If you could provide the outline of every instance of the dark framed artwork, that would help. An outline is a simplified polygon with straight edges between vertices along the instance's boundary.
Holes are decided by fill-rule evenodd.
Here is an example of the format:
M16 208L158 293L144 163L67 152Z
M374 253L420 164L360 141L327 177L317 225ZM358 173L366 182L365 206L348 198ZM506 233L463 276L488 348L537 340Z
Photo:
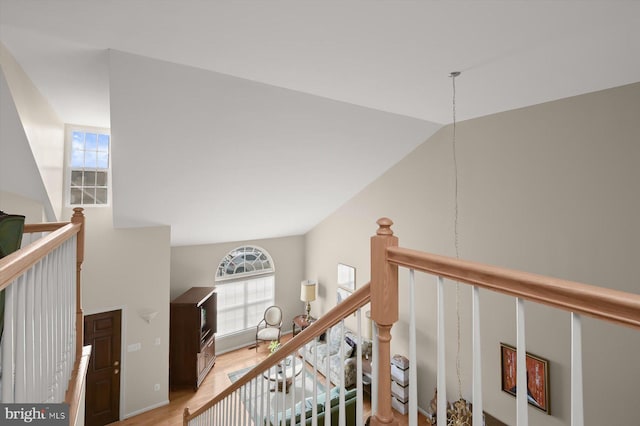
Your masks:
M526 359L527 381L527 397L528 403L550 415L549 392L549 361L526 352ZM501 354L501 385L503 391L515 397L516 395L517 360L516 356L517 352L515 347L502 343L500 344Z

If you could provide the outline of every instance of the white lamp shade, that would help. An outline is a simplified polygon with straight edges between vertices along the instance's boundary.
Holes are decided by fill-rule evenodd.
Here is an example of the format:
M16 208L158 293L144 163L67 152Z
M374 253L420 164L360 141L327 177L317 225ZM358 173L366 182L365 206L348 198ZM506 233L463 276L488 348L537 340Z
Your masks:
M309 280L305 280L301 282L301 287L300 300L304 302L310 302L316 300L316 282Z

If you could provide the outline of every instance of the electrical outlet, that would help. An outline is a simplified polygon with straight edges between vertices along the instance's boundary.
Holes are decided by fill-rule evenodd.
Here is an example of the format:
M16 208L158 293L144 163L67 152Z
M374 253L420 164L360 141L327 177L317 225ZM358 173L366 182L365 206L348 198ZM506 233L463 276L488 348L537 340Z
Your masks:
M154 387L154 391L159 391L160 389L160 384L155 384Z
M141 343L135 343L133 344L129 344L127 348L128 352L133 352L141 350Z
M160 337L156 337L154 341L154 343L157 347L158 346L161 344L161 339Z

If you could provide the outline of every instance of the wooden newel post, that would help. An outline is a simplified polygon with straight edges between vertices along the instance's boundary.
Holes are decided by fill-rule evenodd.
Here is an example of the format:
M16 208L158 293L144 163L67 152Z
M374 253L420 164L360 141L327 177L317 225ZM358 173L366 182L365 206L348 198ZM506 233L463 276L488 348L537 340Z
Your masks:
M394 323L398 321L398 266L387 263L386 248L398 246L398 238L394 236L391 229L392 221L387 218L382 218L377 221L379 227L375 236L371 237L371 318L376 323L378 330L378 353L374 354L375 365L378 369L378 404L377 411L371 419L371 425L399 425L392 412L391 401L390 345L391 337L391 329Z
M85 217L83 213L84 208L73 208L74 213L71 218L72 223L81 225L81 228L77 235L76 243L77 245L76 256L76 359L80 359L82 355L83 341L84 337L83 328L83 316L81 296L81 271L84 258L85 228Z
M190 415L189 408L187 407L185 407L183 413L183 426L187 426L188 425L189 419L188 421Z

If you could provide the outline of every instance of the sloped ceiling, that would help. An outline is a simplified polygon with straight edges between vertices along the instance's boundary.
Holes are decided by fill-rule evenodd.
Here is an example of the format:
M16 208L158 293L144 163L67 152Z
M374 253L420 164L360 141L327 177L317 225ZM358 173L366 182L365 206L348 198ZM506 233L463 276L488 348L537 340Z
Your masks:
M160 1L0 0L0 38L65 122L110 127L113 133L114 220L118 227L159 223L172 225L172 244L237 240L303 233L451 120L451 71L459 70L457 116L461 120L640 81L640 1L338 1Z
M336 209L336 200L347 200L429 137L439 126L425 121L304 94L216 73L113 51L110 52L114 199L115 222L117 226L137 226L158 223L172 223L172 235L181 242L188 238L189 243L229 241L302 234Z
M0 192L4 191L10 193L19 194L29 199L37 201L42 205L49 218L56 218L43 183L39 170L32 153L9 89L4 73L0 68L0 138L1 142L0 147ZM5 213L22 214L22 212L6 211ZM0 201L0 209L3 208L1 200Z

